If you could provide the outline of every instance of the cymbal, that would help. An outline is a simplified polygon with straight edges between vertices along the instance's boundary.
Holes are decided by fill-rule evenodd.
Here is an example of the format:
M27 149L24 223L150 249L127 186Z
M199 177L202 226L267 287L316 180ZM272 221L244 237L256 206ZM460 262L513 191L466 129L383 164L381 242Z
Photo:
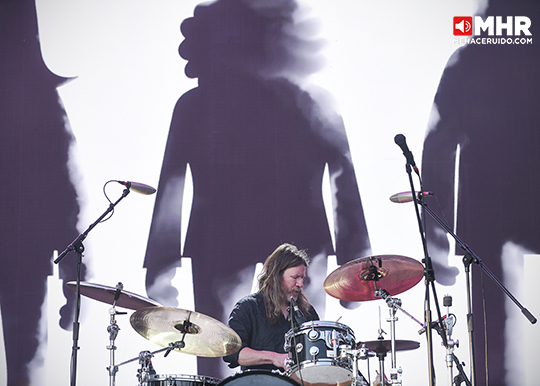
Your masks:
M117 288L86 282L80 282L80 291L81 295L109 304L113 304ZM117 306L134 310L151 306L161 306L161 304L153 300L122 289L119 297L116 303ZM76 291L76 282L69 282L65 284L71 290Z
M357 346L361 346L363 344L371 351L377 353L385 353L391 351L391 340L383 340L380 339L376 340L363 342L359 342ZM420 343L415 341L407 340L396 340L395 345L396 351L403 351L416 349L420 347Z
M392 296L396 295L409 289L416 285L423 277L423 266L420 262L408 257L397 255L380 255L361 258L350 261L333 271L324 281L324 290L330 295L341 300L348 301L367 301L381 299L374 295L375 283L378 289L384 289Z
M131 325L141 336L158 345L166 347L173 343L184 340L185 346L175 350L185 353L205 357L219 357L232 354L240 349L242 342L237 333L229 327L217 320L197 312L169 307L147 307L136 311L130 318Z

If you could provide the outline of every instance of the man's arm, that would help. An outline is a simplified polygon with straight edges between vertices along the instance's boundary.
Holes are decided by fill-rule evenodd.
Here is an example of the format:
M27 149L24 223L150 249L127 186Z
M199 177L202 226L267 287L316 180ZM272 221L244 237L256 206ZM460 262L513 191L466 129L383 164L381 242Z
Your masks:
M270 351L255 350L248 347L244 347L240 352L238 358L238 363L243 366L249 366L267 364L271 364L277 367L282 369L286 369L286 361L289 357L287 353L283 354Z

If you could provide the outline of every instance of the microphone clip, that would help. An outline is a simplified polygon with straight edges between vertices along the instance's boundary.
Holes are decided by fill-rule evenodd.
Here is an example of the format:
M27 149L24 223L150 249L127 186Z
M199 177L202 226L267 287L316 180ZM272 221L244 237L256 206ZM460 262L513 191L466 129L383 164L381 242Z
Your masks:
M290 306L288 307L289 311L289 315L293 328L298 327L300 327L305 321L305 317L302 312L299 308L294 298L291 295L290 300Z

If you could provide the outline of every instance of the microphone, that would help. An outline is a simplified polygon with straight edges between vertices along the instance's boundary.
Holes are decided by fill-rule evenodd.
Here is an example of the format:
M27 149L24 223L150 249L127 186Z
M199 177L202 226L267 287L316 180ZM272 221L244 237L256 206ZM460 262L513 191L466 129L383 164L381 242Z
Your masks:
M298 324L298 325L302 325L305 321L305 317L301 310L299 308L294 298L294 297L291 296L290 300L290 304L291 312L295 317Z
M115 181L125 186L129 189L138 193L139 193L146 195L150 195L155 193L156 189L150 186L141 183L125 181L117 181L119 180Z
M409 191L407 192L403 192L397 193L393 195L389 198L392 202L397 203L404 203L413 201L413 193ZM419 198L433 195L435 193L427 191L429 192L416 192L416 196L418 200Z
M403 153L405 156L408 163L412 166L414 170L418 173L418 169L416 166L412 152L409 149L406 143L405 135L399 134L395 136L394 140L397 145L402 149Z
M439 324L439 319L435 321L432 321L431 324L431 328L435 328L439 333L440 329ZM427 329L427 326L424 325L418 332L419 335L423 334ZM447 315L445 315L442 317L443 321L447 318Z

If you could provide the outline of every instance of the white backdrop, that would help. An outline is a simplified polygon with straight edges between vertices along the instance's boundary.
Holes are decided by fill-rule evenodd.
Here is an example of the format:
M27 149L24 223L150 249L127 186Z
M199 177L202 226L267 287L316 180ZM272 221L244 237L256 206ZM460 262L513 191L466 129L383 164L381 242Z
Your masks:
M186 91L196 86L196 81L184 76L184 60L176 53L182 38L179 27L182 20L191 16L197 0L117 0L113 2L100 0L37 0L39 29L45 63L53 73L74 79L58 89L77 142L72 151L72 172L82 207L78 230L83 231L109 206L102 193L102 185L109 180L130 180L157 186L165 143L174 103ZM311 77L307 87L322 87L330 92L345 122L374 255L399 254L421 260L423 254L413 206L392 204L388 199L393 193L409 190L404 157L392 138L397 134L404 134L417 162L421 161L423 139L430 121L433 98L441 75L449 57L458 47L452 40L452 16L474 15L478 6L474 0L435 2L429 0L399 1L303 0L299 18L314 17L320 22L320 35L326 42L324 53L328 61L326 69ZM113 287L120 281L126 290L145 296L143 261L155 196L144 196L132 193L117 206L113 217L93 230L85 242L86 252L84 260L89 269L88 281ZM41 352L35 358L35 385L68 384L72 334L58 328L58 311L62 303L60 281L52 277L50 281L46 318L43 323ZM108 337L109 305L83 297L77 383L83 386L109 383L106 368L109 364ZM339 320L354 330L357 340L375 340L379 326L379 306L382 314L382 329L389 333L387 306L382 301L366 302L355 310L344 310L335 299L327 298L325 320ZM419 325L402 313L398 313L397 338L421 341L420 349L397 354L397 364L403 368L403 385L428 384L426 335L418 336ZM454 337L462 342L455 354L469 366L463 272L453 287L437 287L440 303L445 294L453 295L454 305L451 310L459 318ZM129 325L129 313L117 318L121 329L116 344L116 364L138 356L139 351L160 349L137 334ZM174 352L165 359L159 353L153 361L160 374L198 374L194 356ZM189 264L187 259L174 280L180 291L177 307L193 309ZM400 295L405 310L423 321L424 286L422 281L414 288ZM446 383L445 350L435 333L434 356L439 384ZM118 386L136 385L137 361L120 367L116 380ZM112 183L106 190L113 201L120 197L123 187ZM462 271L461 259L455 256L450 262ZM378 364L373 358L370 362L372 377ZM336 268L331 259L325 275ZM367 364L363 360L359 366L365 376ZM74 264L73 257L62 260L62 264Z

